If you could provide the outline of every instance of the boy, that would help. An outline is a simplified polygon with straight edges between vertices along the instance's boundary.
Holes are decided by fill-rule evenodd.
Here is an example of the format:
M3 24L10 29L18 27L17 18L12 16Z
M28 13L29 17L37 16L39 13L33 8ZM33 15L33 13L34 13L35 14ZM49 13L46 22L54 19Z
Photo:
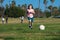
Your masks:
M29 22L29 28L33 29L32 28L33 19L35 12L33 8L32 4L31 3L28 7L27 11L27 15Z

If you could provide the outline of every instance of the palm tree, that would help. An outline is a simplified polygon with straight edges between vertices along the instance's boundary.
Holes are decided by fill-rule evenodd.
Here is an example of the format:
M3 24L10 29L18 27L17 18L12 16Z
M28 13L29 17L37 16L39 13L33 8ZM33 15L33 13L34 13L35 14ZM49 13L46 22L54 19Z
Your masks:
M7 9L9 7L7 3L6 6Z
M48 5L48 9L50 10L50 17L52 14L52 5L51 5L49 7Z
M54 3L55 0L49 0L53 3Z
M60 5L58 10L59 12L60 14Z
M52 11L53 7L53 4L55 0L50 0L52 4L51 11L51 15L52 17L52 13L53 9Z
M47 0L44 0L43 4L44 2L44 5L47 5Z
M40 10L40 0L39 1L38 7Z
M42 10L41 9L39 10L39 8L35 8L34 10L35 10L35 13L38 13L34 15L35 17L42 17L44 15L42 14ZM38 12L39 11L39 12Z
M3 8L2 4L4 0L0 0L0 4L1 10L2 15L0 16L4 16L4 6Z
M48 6L48 8L51 12L52 6L52 5Z
M13 8L16 4L15 0L13 0L11 5Z
M24 4L20 7L24 10L26 10L27 6L27 4Z
M40 15L39 16L40 13L40 0L38 0L38 18Z
M45 1L43 2L45 6L45 11L46 11L47 4L47 0L43 0ZM45 12L45 17L46 17L46 13Z
M11 6L10 1L12 0L9 0L9 8Z
M59 15L58 8L57 7L53 7L53 15L55 16Z
M25 18L27 14L26 15L27 11L27 4L23 4L21 7L21 10L22 8L25 12Z
M51 13L51 9L53 9L52 12L52 16L53 14L52 18L54 16L59 14L59 11L57 7L52 7L52 6L51 4L48 8L50 11Z
M0 4L2 7L2 4L4 0L0 0Z

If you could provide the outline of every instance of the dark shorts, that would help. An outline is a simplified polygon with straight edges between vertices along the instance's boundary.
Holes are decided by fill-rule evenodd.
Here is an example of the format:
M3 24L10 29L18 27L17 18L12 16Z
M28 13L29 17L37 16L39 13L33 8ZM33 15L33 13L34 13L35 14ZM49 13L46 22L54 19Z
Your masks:
M35 18L32 18L28 17L28 20L32 22L33 22L33 19Z

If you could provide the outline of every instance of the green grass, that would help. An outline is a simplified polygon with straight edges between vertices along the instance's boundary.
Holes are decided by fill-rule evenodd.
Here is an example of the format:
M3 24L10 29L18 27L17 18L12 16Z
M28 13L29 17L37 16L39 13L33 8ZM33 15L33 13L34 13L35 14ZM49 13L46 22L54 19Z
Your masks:
M9 19L9 23L8 24L0 24L0 39L3 39L3 40L60 40L60 19L55 19L55 18L52 18L52 19L51 18L41 18L39 19L39 18L36 18L33 24L33 29L29 29L29 27L28 27L28 21L27 22L25 22L27 20L25 19L24 23L21 24L21 23L19 23L19 19L17 23L15 23L15 21L17 21L16 17L15 19L12 19L11 18ZM39 25L41 25L42 24L45 25L46 29L42 31L42 30L39 30ZM14 22L11 22L12 20L14 20ZM0 22L2 22L0 21ZM1 20L1 19L0 19Z

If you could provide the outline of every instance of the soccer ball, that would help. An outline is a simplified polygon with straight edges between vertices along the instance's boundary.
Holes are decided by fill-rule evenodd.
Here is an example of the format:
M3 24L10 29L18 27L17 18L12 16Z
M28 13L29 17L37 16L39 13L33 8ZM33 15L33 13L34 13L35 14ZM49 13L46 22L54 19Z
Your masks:
M45 30L45 26L44 25L40 25L39 28L41 30Z

